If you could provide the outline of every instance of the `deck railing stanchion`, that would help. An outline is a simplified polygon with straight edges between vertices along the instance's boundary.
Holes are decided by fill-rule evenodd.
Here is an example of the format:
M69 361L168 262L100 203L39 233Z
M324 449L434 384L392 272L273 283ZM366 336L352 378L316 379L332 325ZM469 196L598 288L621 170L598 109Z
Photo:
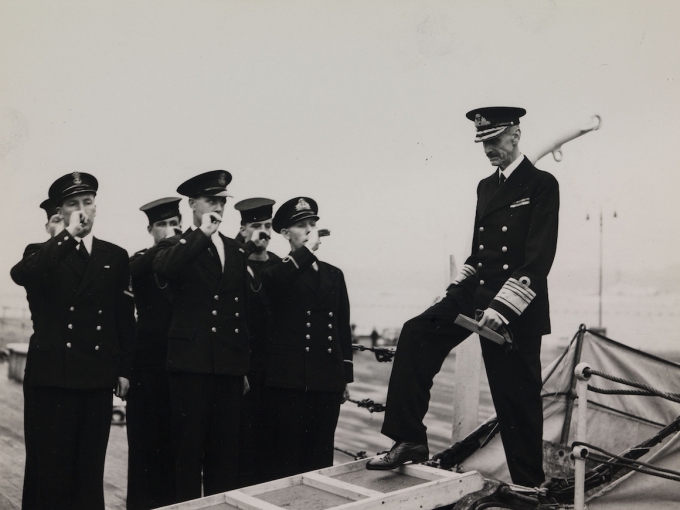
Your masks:
M587 419L588 383L590 376L588 363L581 363L574 369L574 376L576 380L576 389L578 401L577 420L576 441L582 443L587 441L587 427L586 423ZM574 446L572 453L575 466L574 510L584 510L585 506L585 486L586 458L589 452L587 448L583 446Z

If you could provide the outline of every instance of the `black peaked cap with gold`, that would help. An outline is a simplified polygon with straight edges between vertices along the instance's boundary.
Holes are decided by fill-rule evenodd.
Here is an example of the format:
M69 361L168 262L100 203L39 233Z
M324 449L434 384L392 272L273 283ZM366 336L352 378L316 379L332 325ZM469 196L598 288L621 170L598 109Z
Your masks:
M476 132L475 143L494 139L506 130L508 126L519 125L519 119L526 114L526 110L522 108L512 107L485 107L469 111L466 115L467 118L475 123Z
M318 212L318 205L314 200L308 197L295 197L282 204L278 209L273 219L273 228L275 232L280 233L282 228L286 228L301 220L309 218L319 219Z
M49 199L59 207L65 199L78 194L87 193L97 194L98 186L98 181L92 174L77 172L72 172L61 177L54 182L50 187L48 193Z
M182 195L191 198L196 198L200 196L208 196L231 197L227 192L227 185L231 182L232 178L231 174L225 170L214 170L200 174L189 179L183 183L177 188L177 192Z

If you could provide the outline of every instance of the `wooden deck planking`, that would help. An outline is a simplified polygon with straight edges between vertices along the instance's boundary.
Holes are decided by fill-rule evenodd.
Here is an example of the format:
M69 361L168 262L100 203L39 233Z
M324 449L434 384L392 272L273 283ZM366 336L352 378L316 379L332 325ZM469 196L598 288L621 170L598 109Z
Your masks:
M6 378L7 363L0 363L0 510L12 510L20 508L25 456L23 437L23 396L22 385ZM342 406L336 437L336 446L355 453L364 450L370 456L391 447L391 441L380 434L384 413L372 413L349 402ZM452 420L451 390L455 354L451 354L447 359L432 388L432 403L425 419L428 430L431 454L449 446ZM112 426L107 454L105 472L105 497L108 510L124 510L127 481L127 440L125 426ZM349 386L352 398L358 400L369 398L384 405L392 363L378 363L370 352L355 352L355 383ZM494 412L487 387L482 389L480 408L480 419ZM561 348L550 348L545 350L545 359L552 360L561 352ZM336 451L335 463L340 464L352 460L349 456Z

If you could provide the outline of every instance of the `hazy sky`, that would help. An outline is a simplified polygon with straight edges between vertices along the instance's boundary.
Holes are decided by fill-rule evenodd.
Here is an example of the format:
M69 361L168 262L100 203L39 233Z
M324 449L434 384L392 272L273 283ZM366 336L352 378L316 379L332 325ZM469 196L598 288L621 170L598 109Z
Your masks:
M680 126L680 3L674 1L370 1L68 1L0 0L0 169L0 213L6 222L0 254L0 295L22 294L7 275L28 242L44 240L45 215L38 207L53 180L72 171L90 172L100 180L95 235L133 251L151 244L139 206L162 196L173 196L179 183L197 173L220 168L232 172L234 201L255 196L271 197L280 203L296 195L312 196L320 205L321 225L333 230L318 256L344 269L357 320L365 324L387 306L400 323L445 289L449 253L461 264L469 252L477 182L493 171L474 138L474 127L463 114L484 104L523 106L529 113L522 120L522 148L526 153L568 130L587 125L595 112L603 117L602 128L565 146L562 164L545 157L538 166L557 176L562 192L561 226L558 253L551 279L552 291L567 292L586 274L594 277L584 284L594 289L598 242L596 222L585 222L586 214L605 210L605 263L619 271L654 270L678 277L678 151ZM238 214L230 208L221 231L233 237L238 228ZM272 249L282 255L287 247L277 238Z

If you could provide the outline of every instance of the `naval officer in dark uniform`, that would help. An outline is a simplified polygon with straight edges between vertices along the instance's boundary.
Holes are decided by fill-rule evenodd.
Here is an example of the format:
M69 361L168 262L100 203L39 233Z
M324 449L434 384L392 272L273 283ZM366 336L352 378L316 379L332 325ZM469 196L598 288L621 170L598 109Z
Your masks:
M262 282L262 272L265 264L279 261L280 257L267 250L272 233L273 200L265 198L249 198L236 203L233 207L241 213L241 226L236 240L248 245L249 256L247 260L248 300L247 318L250 344L250 368L247 378L249 388L242 401L239 458L239 487L249 486L269 480L261 463L270 450L270 436L266 408L265 386L267 351L267 344L271 328L271 313L265 289Z
M168 337L167 367L172 402L173 440L176 458L175 466L176 500L180 502L230 490L236 487L237 481L240 406L244 379L249 367L249 349L246 320L246 254L244 246L218 232L227 197L227 185L231 180L231 173L216 169L191 178L178 187L177 193L189 197L189 205L193 211L192 226L181 235L160 242L153 264L153 271L161 278L169 282L173 298L173 315Z
M369 461L368 469L391 469L408 461L419 462L428 459L426 428L422 422L428 408L429 392L434 378L451 349L467 338L472 333L453 323L459 313L474 318L476 310L484 311L479 324L495 329L507 327L514 336L516 351L507 352L505 348L484 338L480 340L491 392L510 473L514 483L531 487L540 485L544 480L542 464L542 419L540 349L542 335L550 333L547 277L555 256L558 226L559 194L558 183L551 174L538 170L519 150L520 131L519 120L526 112L521 108L493 107L474 110L466 115L477 126L476 142L482 142L486 156L497 170L479 183L472 252L455 281L449 287L445 298L417 317L405 323L401 333L388 389L387 406L382 432L396 442L385 458Z
M32 298L31 307L34 331L29 344L29 363L25 384L30 387L30 398L25 401L32 431L33 462L27 463L26 479L32 480L34 491L24 494L25 508L104 510L103 478L105 457L111 423L112 391L122 398L128 391L134 333L134 310L127 253L120 247L93 237L92 230L96 212L95 197L98 187L97 180L90 174L75 172L57 179L50 188L49 195L64 220L65 229L46 242L27 249L22 260L10 271L14 281L25 287Z
M153 201L140 207L148 219L147 229L153 240L153 247L136 252L131 258L130 264L137 316L137 333L130 390L127 399L128 466L127 510L144 510L169 505L174 501L174 457L172 445L170 392L165 367L167 355L168 333L172 318L172 301L167 283L153 273L152 266L160 240L181 234L181 215L179 211L180 198L170 197Z
M274 477L283 477L331 466L333 462L334 435L341 405L347 398L347 383L353 382L352 349L349 300L342 270L317 259L315 254L320 244L316 222L319 218L316 201L306 197L297 197L281 205L273 219L273 228L290 242L291 253L281 261L266 265L264 272L264 283L272 306L273 322L267 376L268 396L273 414L272 423L276 429L272 465L279 468Z

